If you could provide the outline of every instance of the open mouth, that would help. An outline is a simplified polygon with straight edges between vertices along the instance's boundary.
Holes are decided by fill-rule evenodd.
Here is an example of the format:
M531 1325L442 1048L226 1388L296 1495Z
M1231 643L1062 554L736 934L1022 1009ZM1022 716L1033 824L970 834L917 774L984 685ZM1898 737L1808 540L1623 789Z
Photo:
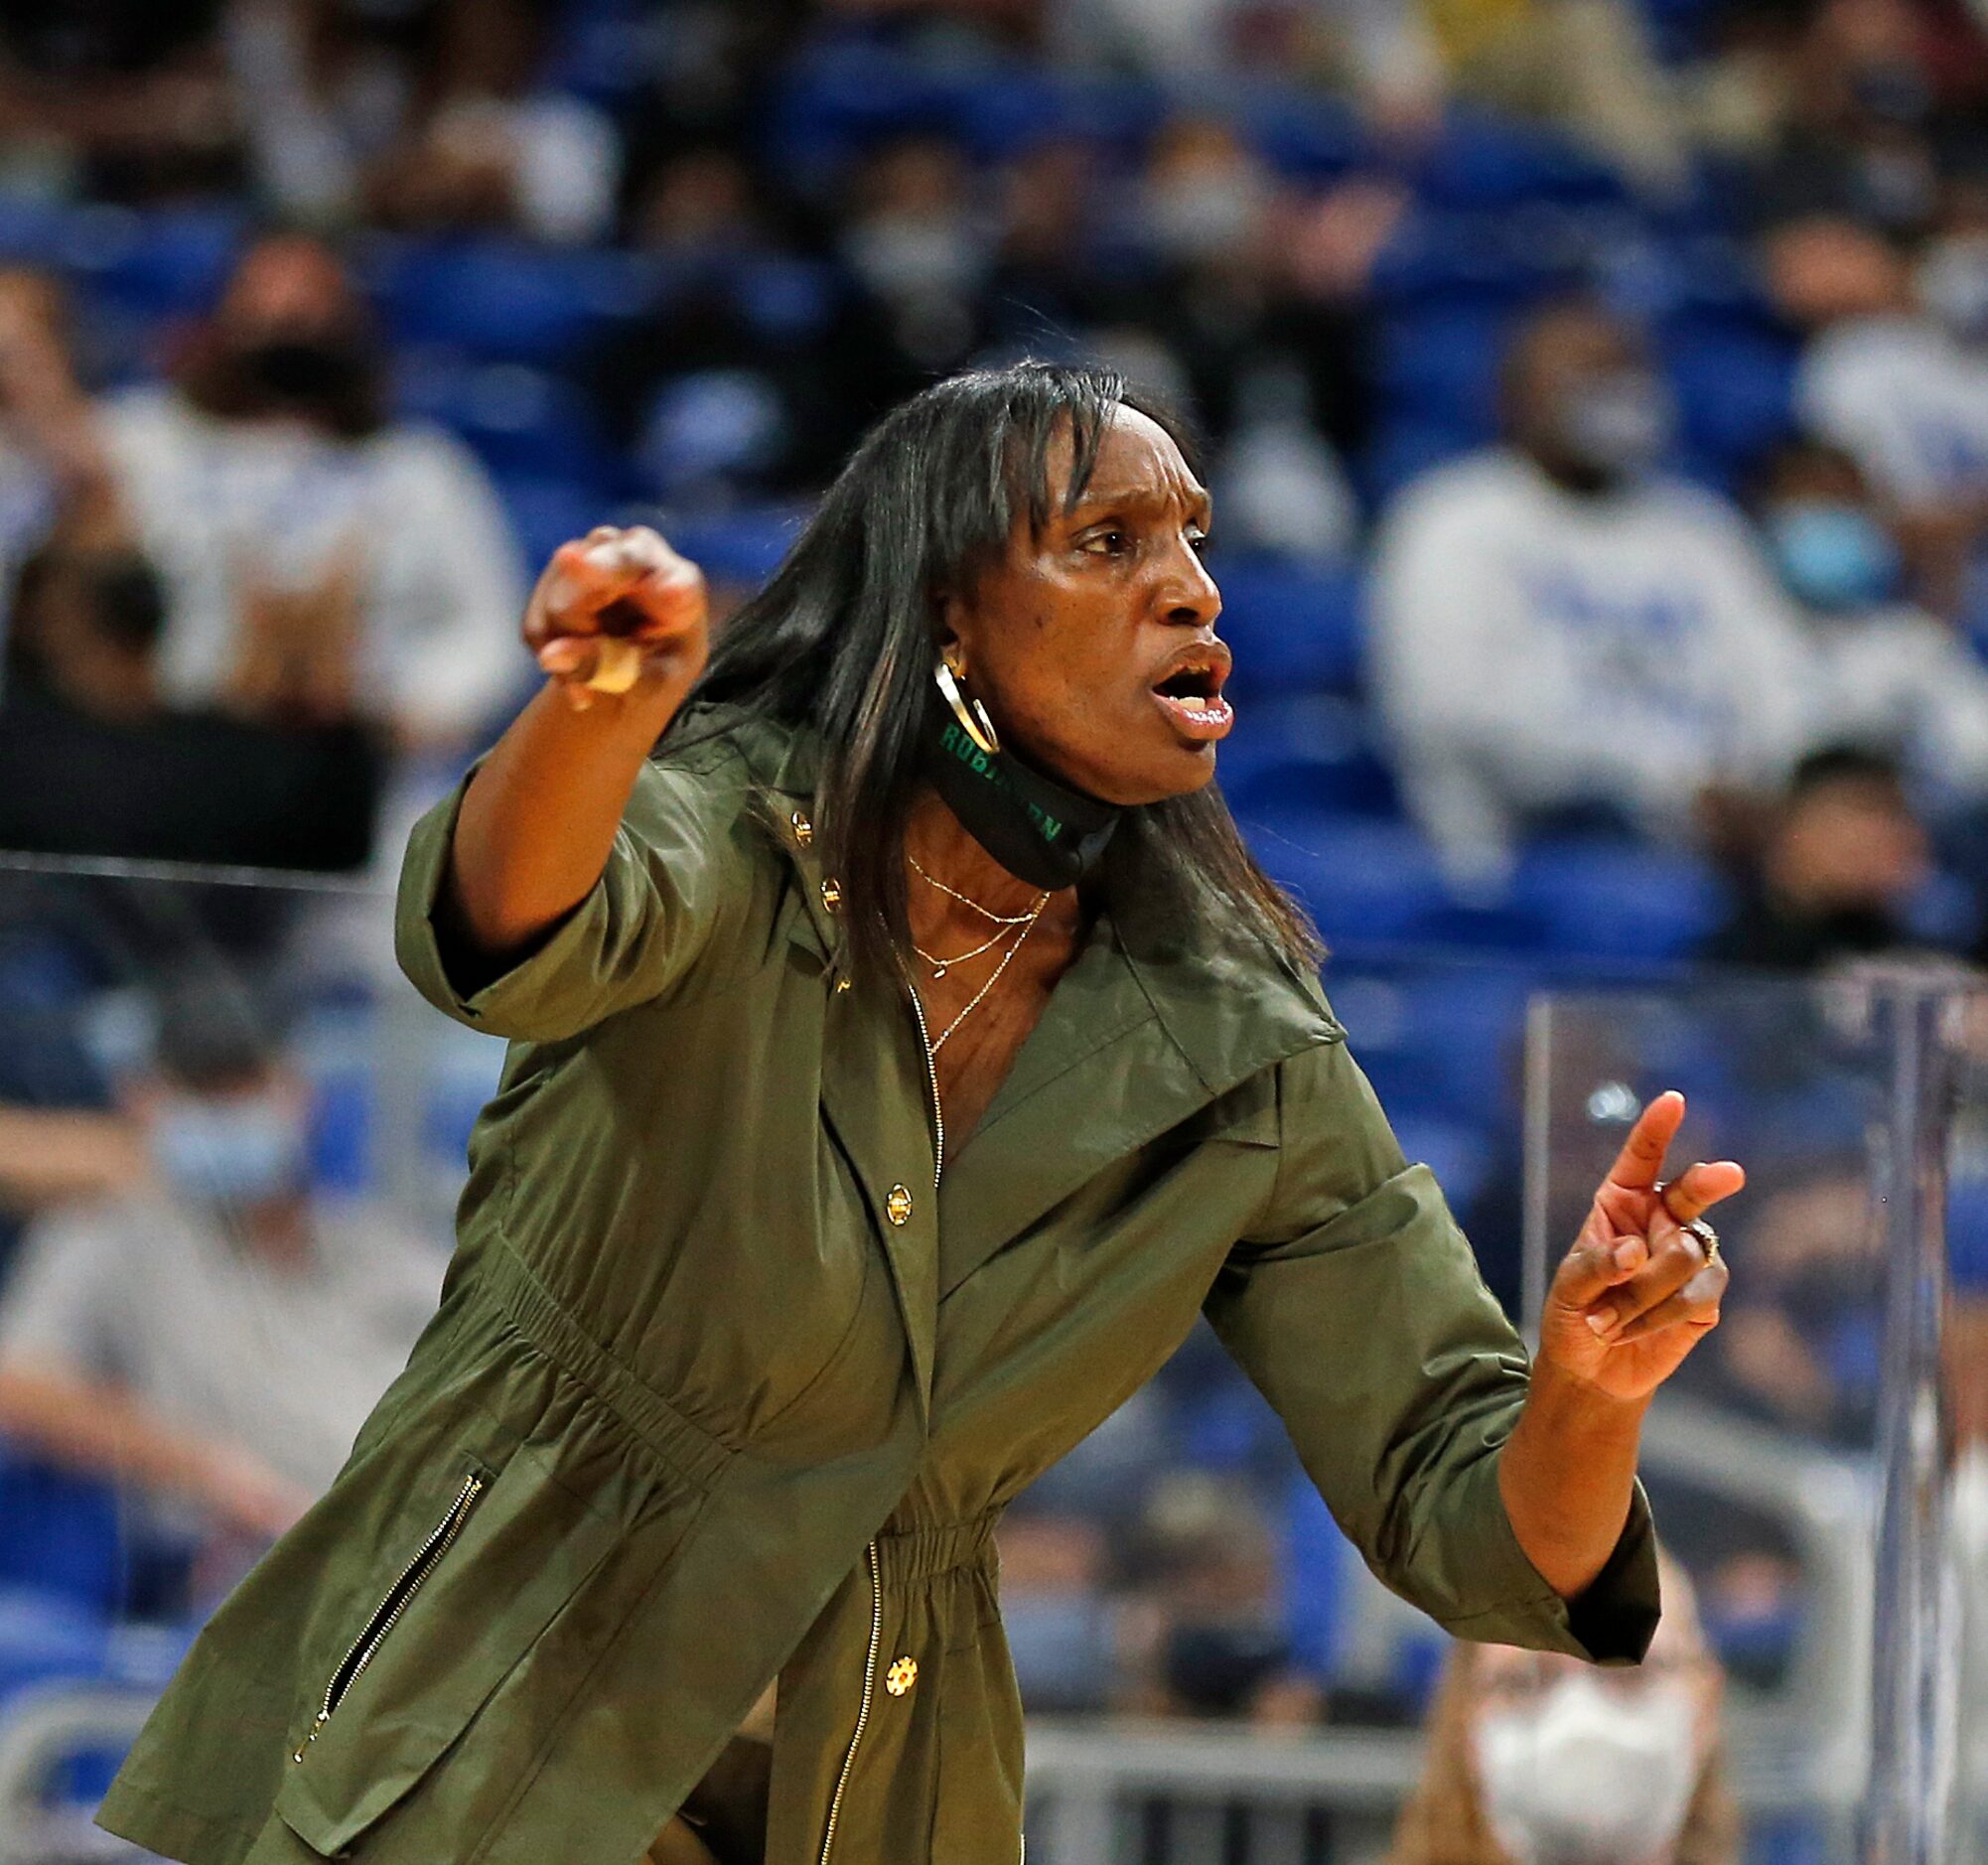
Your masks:
M1233 721L1233 709L1220 693L1227 668L1226 653L1209 650L1193 654L1172 669L1150 689L1179 731L1196 741L1210 742L1225 736Z

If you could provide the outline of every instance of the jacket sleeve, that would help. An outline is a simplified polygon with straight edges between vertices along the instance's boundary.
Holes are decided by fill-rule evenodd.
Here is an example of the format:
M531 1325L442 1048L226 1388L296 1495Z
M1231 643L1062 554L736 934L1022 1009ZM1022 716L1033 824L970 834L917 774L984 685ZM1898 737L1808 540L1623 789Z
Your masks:
M396 952L402 968L425 998L454 1018L494 1035L541 1042L570 1037L611 1015L679 988L707 951L724 951L751 904L757 866L739 844L751 832L736 801L748 779L735 760L716 769L645 765L597 884L543 941L495 979L464 980L454 974L436 925L436 914L468 777L415 825L402 868L396 914Z
M1206 1303L1214 1330L1284 1421L1306 1470L1341 1526L1380 1580L1459 1638L1565 1651L1600 1661L1640 1659L1658 1619L1653 1529L1639 1486L1623 1535L1602 1576L1570 1606L1539 1576L1512 1532L1497 1486L1497 1460L1526 1396L1528 1372L1524 1346L1490 1293L1428 1168L1406 1163L1366 1080L1340 1042L1282 1064L1279 1084L1280 1167L1276 1186L1250 1236L1234 1248Z

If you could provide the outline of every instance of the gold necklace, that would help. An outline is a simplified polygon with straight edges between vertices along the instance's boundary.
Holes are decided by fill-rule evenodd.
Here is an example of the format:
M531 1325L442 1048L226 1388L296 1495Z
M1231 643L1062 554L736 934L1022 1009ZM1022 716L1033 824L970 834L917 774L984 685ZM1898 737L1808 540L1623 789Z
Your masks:
M1001 926L981 944L947 959L931 954L913 940L913 950L931 967L933 979L943 977L952 966L964 963L983 954L1012 933L1014 929L1007 926Z
M917 874L934 888L971 909L989 921L1005 927L1033 924L1035 918L1040 915L1049 898L1049 893L1043 893L1032 910L1016 916L1005 916L997 914L932 875L907 850L907 858Z
M939 1050L964 1021L986 998L1021 948L1040 916L1047 901L1047 894L1027 922L986 982L936 1039L928 1044L928 1055L935 1062Z

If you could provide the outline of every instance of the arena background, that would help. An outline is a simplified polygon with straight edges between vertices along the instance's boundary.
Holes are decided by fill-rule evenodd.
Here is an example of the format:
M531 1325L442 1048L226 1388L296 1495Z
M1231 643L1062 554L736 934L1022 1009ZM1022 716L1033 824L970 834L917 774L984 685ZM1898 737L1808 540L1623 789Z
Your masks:
M1238 719L1219 780L1261 860L1308 903L1333 948L1326 985L1411 1155L1435 1166L1500 1299L1521 1315L1641 1098L1664 1084L1692 1094L1691 1151L1747 1158L1756 1183L1724 1228L1737 1279L1727 1321L1657 1408L1647 1478L1727 1691L1716 1760L1743 1819L1694 1861L1922 1860L1953 1774L1952 1859L1986 1857L1978 1600L1988 1582L1988 1153L1977 981L1988 859L1988 39L1958 0L11 0L0 19L0 1859L135 1857L86 1823L123 1741L210 1607L315 1479L258 1444L340 1434L371 1391L320 1391L293 1375L305 1351L387 1371L442 1271L468 1123L496 1082L499 1048L426 1013L392 969L387 905L405 827L530 692L520 593L551 547L599 522L651 522L708 570L723 612L765 575L865 423L935 373L1021 356L1105 359L1178 400L1203 434ZM1031 1848L1053 1865L1376 1860L1415 1774L1443 1641L1367 1579L1300 1476L1279 1426L1207 1335L1016 1508L1004 1533L1004 1600L1031 1719ZM228 1171L266 1171L289 1133L306 1149L311 1209L351 1255L311 1280L252 1240L187 1233L184 1270L145 1257L148 1204ZM202 1081L254 1082L224 1134Z

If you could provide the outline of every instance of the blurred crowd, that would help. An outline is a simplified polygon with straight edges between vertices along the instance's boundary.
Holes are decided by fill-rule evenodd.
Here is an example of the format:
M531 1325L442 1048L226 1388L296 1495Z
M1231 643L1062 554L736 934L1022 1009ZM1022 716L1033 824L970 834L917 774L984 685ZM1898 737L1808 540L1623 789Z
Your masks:
M1988 23L1968 0L28 0L0 16L0 850L371 875L390 873L410 813L495 733L532 683L515 636L525 581L553 544L600 521L653 521L707 566L723 606L761 578L866 423L937 373L1020 355L1101 357L1179 402L1203 438L1239 704L1221 781L1267 867L1305 892L1339 954L1343 1010L1413 1151L1440 1165L1500 1298L1519 1301L1519 1168L1509 1111L1518 993L1399 990L1388 953L1460 944L1553 977L1700 963L1795 975L1973 975L1988 939ZM245 891L128 892L25 869L1 882L0 1060L0 1435L41 1460L148 1485L146 1611L197 1611L244 1549L302 1506L420 1324L447 1230L359 1198L326 1201L326 1059L263 1002L325 918ZM1011 1632L1031 1705L1311 1722L1414 1715L1441 1659L1362 1589L1260 1405L1201 1339L1017 1512L1005 1547ZM1795 1030L1724 1026L1759 1066L1708 1062L1704 1105L1800 1108L1769 1133L1748 1280L1699 1390L1729 1413L1843 1449L1869 1443L1878 1347L1860 1097L1825 1092L1855 1044L1823 1013ZM1731 1535L1675 1661L1695 1678L1706 1637L1744 1679L1782 1676L1799 1576L1772 1534ZM1483 1808L1436 1759L1399 1856L1494 1861ZM1443 1689L1436 1733L1556 1696L1557 1678L1471 1657ZM1606 1031L1569 1029L1569 1123L1621 1124L1592 1086L1636 1072ZM146 982L150 1036L114 1067L64 1036L133 978ZM1731 1856L1730 1810L1710 1771L1668 1790L1708 1837L1695 1859ZM304 1423L253 1396L332 1354ZM256 988L217 1004L216 954Z

